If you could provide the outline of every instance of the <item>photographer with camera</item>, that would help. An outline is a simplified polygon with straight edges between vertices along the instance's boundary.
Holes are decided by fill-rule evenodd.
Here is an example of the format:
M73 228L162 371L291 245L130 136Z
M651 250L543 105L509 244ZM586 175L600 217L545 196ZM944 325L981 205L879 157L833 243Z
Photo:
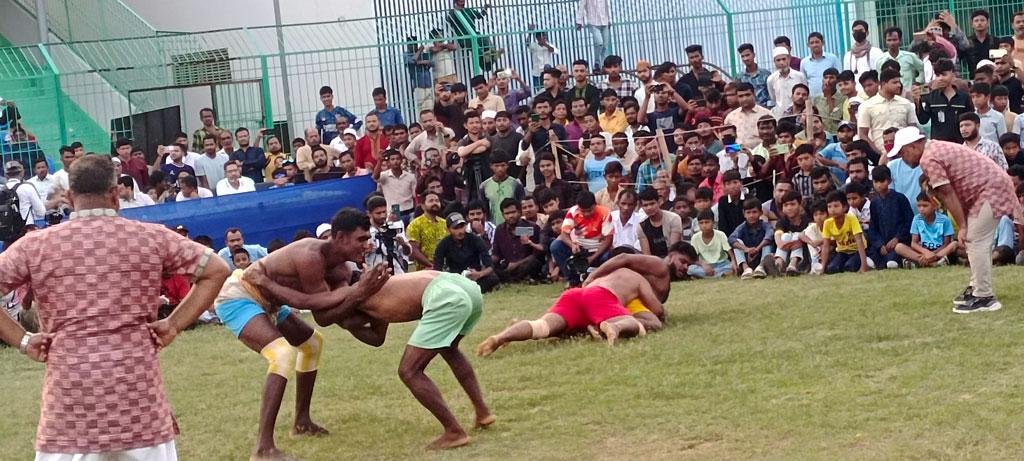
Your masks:
M386 199L380 195L374 194L367 198L365 207L370 218L370 241L374 248L366 257L366 263L371 267L386 262L393 275L401 274L407 272L409 268L409 257L412 249L406 238L404 225L399 216L394 215L388 207Z

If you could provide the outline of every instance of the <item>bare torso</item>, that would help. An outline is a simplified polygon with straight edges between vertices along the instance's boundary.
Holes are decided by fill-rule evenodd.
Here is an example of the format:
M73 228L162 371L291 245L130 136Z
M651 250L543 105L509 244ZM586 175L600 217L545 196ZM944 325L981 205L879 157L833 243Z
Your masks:
M283 248L274 252L250 266L246 271L260 271L281 285L300 291L311 293L318 293L349 284L351 277L351 272L343 262L330 267L328 263L323 256L323 246L329 244L325 241L310 238L294 242ZM313 289L303 286L300 279L300 274L308 275L310 271L316 273L316 278L324 280L323 285ZM268 299L274 299L266 289L261 289L261 293Z
M370 297L359 309L371 317L380 320L390 323L399 323L412 321L420 319L422 315L422 296L428 285L442 273L435 271L418 271L410 273L401 274L390 277L380 291Z
M621 268L613 272L594 281L589 286L598 286L606 288L618 297L620 304L625 305L639 297L640 291L640 287L644 284L650 285L647 279L631 269Z

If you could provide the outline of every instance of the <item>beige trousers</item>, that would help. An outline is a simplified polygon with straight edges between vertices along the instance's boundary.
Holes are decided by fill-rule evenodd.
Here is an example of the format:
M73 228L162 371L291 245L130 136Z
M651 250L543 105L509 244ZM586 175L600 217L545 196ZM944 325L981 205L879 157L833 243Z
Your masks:
M977 216L967 218L967 238L966 249L970 264L971 274L970 285L973 289L973 296L978 297L988 297L993 296L992 285L992 264L991 257L995 232L998 222L989 203L984 201Z

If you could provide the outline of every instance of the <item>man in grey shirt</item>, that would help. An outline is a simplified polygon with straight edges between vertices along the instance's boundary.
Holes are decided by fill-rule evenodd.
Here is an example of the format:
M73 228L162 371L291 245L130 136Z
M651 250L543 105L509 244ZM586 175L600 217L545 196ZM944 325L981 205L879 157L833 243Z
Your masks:
M216 139L213 135L207 135L203 140L203 154L198 157L195 161L194 168L196 176L201 186L208 189L215 189L218 182L225 177L224 170L224 165L228 162L229 157L226 153L218 151Z

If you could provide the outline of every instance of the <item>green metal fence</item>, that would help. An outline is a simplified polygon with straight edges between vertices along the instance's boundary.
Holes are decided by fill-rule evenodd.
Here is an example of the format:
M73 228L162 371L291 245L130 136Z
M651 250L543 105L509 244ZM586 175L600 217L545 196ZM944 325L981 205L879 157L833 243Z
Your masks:
M430 44L421 28L446 16L446 10L422 12L418 17L380 15L371 19L183 33L156 31L116 0L89 1L103 14L63 14L64 7L81 8L87 0L50 0L48 15L53 33L63 42L36 46L0 48L0 96L18 104L27 129L34 134L45 152L55 159L58 146L78 140L94 151L108 151L111 138L127 131L122 120L133 115L168 107L181 107L182 126L189 132L199 126L198 112L201 107L217 107L222 127L288 125L286 136L301 136L303 128L312 127L321 105L317 89L326 84L334 88L336 103L359 115L372 109L370 90L380 85L388 89L391 103L401 108L408 121L416 116L412 84L403 61L409 45ZM961 0L699 0L689 1L653 0L641 10L632 2L614 1L610 49L624 58L629 68L638 60L687 62L683 48L690 43L704 44L706 60L734 73L740 69L735 49L741 43L754 43L761 66L771 69L770 56L772 39L782 34L792 38L795 55L806 56L805 36L815 30L826 35L826 49L840 55L850 46L849 25L856 19L868 20L874 44L881 44L880 31L894 24L908 32L921 29L940 10L950 10L969 33L970 11L985 6L992 14L992 34L1009 35L1010 15L1020 4ZM494 6L491 18L465 36L448 36L445 40L474 43L484 39L506 50L500 67L511 66L528 76L524 5ZM573 28L575 1L559 0L543 5L551 10L539 15L540 25L561 48L560 63L568 65L575 56L591 56L589 36ZM480 56L469 47L457 51L459 76L464 82L481 67ZM28 10L35 1L15 0ZM390 39L417 34L419 40ZM111 27L114 20L125 27Z

